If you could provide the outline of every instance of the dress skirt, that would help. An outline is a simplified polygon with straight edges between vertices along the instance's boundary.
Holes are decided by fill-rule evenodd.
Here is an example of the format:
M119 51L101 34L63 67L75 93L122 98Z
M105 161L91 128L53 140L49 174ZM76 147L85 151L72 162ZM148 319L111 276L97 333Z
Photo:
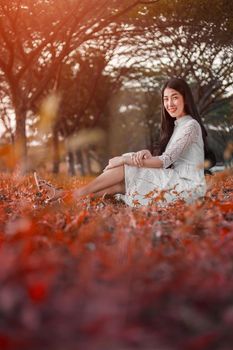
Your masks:
M206 185L202 181L198 181L198 179L191 179L182 177L179 172L179 169L169 168L166 169L162 168L139 168L134 166L124 165L125 177L125 194L120 197L126 204L133 207L147 205L155 203L162 206L180 199L182 199L189 203L191 203L200 197L204 196L206 191Z

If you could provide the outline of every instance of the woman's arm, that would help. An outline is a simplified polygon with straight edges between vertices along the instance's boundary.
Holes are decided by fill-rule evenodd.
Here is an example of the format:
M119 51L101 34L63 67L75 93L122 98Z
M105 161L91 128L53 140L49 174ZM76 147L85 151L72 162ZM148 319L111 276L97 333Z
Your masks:
M151 157L146 159L142 159L142 162L141 160L142 165L137 167L154 168L162 168L163 166L163 161L158 158L160 157L154 156ZM125 155L124 157L123 155L123 160L124 164L125 164L133 166L137 166L134 161L131 157L130 155Z
M151 158L152 156L151 152L148 150L145 149L137 152L134 152L130 155L132 160L133 160L134 165L138 166L139 167L143 167L143 160L146 159Z
M108 164L103 171L105 171L116 167L121 166L126 164L127 165L138 167L155 168L162 168L163 166L163 161L159 159L160 158L156 156L154 157L150 156L152 157L146 159L142 159L140 162L141 165L139 165L135 164L135 159L129 154L125 154L125 155L112 158L113 159L110 159Z
M163 168L167 168L177 160L182 154L184 152L190 147L192 147L192 144L197 141L198 137L201 132L201 129L199 123L195 120L193 119L187 123L180 129L178 134L166 148L162 155L159 156L159 158L163 163Z

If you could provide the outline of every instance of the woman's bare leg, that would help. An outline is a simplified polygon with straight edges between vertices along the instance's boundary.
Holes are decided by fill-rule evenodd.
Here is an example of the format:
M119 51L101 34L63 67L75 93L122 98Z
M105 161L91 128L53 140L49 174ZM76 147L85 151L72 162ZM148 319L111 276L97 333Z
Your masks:
M125 192L125 187L124 182L121 182L121 183L108 187L100 191L96 192L94 192L94 194L96 197L100 197L106 195L104 194L113 195L119 193L124 194Z
M108 170L104 172L96 178L86 185L76 190L75 191L74 195L77 196L87 195L91 193L96 193L116 185L119 185L124 179L124 166L119 166Z

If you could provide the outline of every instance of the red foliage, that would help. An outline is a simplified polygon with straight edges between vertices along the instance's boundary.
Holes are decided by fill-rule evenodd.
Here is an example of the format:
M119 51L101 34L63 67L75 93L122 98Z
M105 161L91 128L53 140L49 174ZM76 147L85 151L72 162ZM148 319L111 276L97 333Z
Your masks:
M70 196L62 203L45 204L44 197L37 194L31 177L20 178L6 175L0 176L0 349L49 349L54 350L93 349L148 349L171 350L231 349L233 342L232 326L233 322L233 208L232 201L233 177L230 171L225 174L218 174L208 179L209 187L206 197L189 206L181 201L159 208L157 200L150 206L130 208L122 204L87 198L74 203ZM78 184L74 181L68 185L74 187ZM159 193L159 199L163 198L164 193Z
M47 295L47 287L44 283L40 282L38 282L28 287L28 293L33 302L39 302L44 301Z

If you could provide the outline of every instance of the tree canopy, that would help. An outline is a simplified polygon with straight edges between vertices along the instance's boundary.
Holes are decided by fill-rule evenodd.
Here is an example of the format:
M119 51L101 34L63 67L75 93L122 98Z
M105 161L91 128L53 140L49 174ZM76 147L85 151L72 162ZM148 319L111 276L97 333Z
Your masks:
M127 82L128 86L136 82L143 89L147 91L155 90L166 77L173 75L184 77L195 86L196 97L201 113L205 114L231 99L232 91L233 6L231 2L221 0L205 1L176 0L172 2L167 0L143 1L132 0L127 2L116 0L109 2L102 0L82 1L74 0L50 0L46 1L14 0L10 2L1 0L0 5L0 103L1 117L6 129L6 133L17 146L21 156L26 156L27 144L26 131L28 118L37 114L42 100L53 91L63 90L63 100L56 124L61 135L66 135L89 123L94 108L96 116L103 114L104 106L109 94ZM15 131L10 129L9 121L13 114L15 118ZM101 93L96 93L104 84L104 79L108 86L107 90L103 88ZM67 131L69 120L71 130ZM98 79L99 84L95 85Z

